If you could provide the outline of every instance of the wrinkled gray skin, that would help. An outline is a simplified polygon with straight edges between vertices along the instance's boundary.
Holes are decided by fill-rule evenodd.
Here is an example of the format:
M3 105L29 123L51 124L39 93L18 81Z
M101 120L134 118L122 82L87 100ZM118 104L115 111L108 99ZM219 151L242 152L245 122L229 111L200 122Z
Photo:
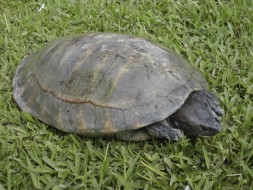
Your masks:
M199 90L191 93L186 101L180 109L175 113L164 120L155 123L143 128L132 131L123 132L118 134L117 137L124 140L134 140L147 139L148 137L165 138L173 141L178 140L183 137L183 133L189 136L211 136L216 134L221 130L220 123L221 116L223 115L223 112L219 106L219 102L215 96L208 91L204 90Z

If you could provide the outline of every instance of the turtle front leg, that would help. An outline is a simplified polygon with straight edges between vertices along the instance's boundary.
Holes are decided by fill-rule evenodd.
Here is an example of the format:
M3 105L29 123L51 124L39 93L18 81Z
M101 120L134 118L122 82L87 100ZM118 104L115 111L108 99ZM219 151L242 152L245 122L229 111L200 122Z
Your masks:
M154 123L145 127L139 129L126 131L118 133L116 135L117 138L122 140L129 141L141 141L153 138L165 138L171 141L176 141L182 138L183 136L183 134L180 129L173 128L170 123L169 121L163 120L162 121Z
M145 128L149 134L153 137L158 138L165 138L172 141L176 141L182 138L183 136L183 134L180 129L173 128L170 122L165 120L161 120L163 121L157 122L146 127Z

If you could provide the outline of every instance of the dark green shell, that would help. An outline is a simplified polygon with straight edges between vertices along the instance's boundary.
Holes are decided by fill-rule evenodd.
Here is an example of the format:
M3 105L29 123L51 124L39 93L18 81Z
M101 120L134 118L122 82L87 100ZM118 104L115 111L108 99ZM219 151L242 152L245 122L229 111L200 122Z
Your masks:
M25 58L18 68L13 82L14 88L14 97L21 109L32 114L35 117L47 124L69 133L76 133L81 135L92 136L107 135L122 131L140 128L163 119L169 116L181 107L190 93L195 90L207 88L207 83L201 74L197 71L186 61L178 55L170 50L141 38L128 35L105 33L97 33L93 34L66 37L58 39L48 44L44 48Z

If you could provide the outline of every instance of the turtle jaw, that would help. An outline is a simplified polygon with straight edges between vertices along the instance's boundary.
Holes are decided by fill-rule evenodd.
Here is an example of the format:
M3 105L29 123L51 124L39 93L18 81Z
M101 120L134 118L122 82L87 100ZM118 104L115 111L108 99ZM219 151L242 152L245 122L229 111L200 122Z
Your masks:
M191 132L187 134L190 136L212 136L216 134L222 130L222 129L219 122L217 122L216 125L212 126L208 125L210 126L204 126L202 125L198 126L198 129L200 130L196 130L195 133L190 134L192 133ZM196 129L196 126L195 127Z
M198 125L195 123L180 121L179 123L175 121L172 118L171 122L173 125L173 126L182 130L183 130L184 134L187 134L185 135L194 137L199 136L213 136L222 130L222 129L219 122L217 122L213 125L206 125L200 124Z

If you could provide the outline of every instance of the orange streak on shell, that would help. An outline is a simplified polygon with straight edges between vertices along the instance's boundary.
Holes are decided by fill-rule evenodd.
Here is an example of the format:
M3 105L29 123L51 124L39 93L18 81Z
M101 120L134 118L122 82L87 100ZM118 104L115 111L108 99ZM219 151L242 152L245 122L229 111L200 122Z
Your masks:
M85 134L85 133L87 129L87 127L85 123L86 123L84 117L82 108L81 110L80 108L79 115L77 118L79 118L80 122L79 129L78 127L77 133L81 135Z
M105 114L106 119L104 127L104 133L109 134L115 133L117 130L118 129L115 129L112 122L110 112L109 114L109 109L106 109Z

